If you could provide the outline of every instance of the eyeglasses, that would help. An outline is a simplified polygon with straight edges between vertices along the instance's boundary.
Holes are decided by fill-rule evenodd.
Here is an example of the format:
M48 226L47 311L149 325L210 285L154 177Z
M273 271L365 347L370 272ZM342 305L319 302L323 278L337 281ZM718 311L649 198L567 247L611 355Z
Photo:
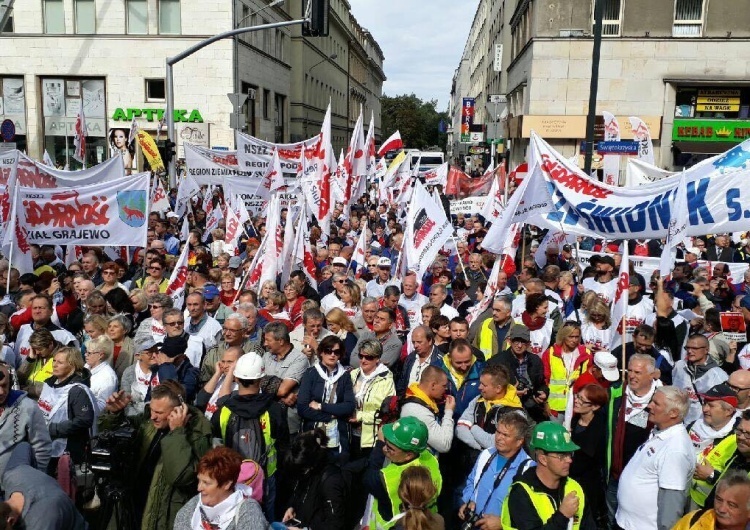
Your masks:
M84 355L87 355L102 354L102 352L90 350L87 350Z
M141 355L146 355L150 357L151 356L155 356L159 353L158 352L157 350L145 350L140 352Z
M103 273L101 274L106 275L112 275L116 274L116 272L112 270L105 270L101 272Z
M362 354L358 354L359 359L363 360L372 361L379 359L379 356L374 355Z
M238 333L244 331L244 328L240 328L236 329L231 328L223 327L223 331L226 333L229 332L234 333Z
M569 452L551 453L551 452L545 454L549 457L550 457L554 458L560 461L569 460L573 460L574 454L575 453Z
M160 267L155 267L151 266L153 267L149 267L149 270L155 270L160 271L163 269Z
M333 349L321 350L321 355L331 355L340 356L341 354L341 349L339 348L335 348Z
M734 432L737 438L739 438L750 439L750 432L742 430L738 428L734 430Z
M149 304L149 309L155 309L162 308L162 306L158 304Z
M574 399L584 405L591 406L593 403L590 401L584 399L580 394L576 394L574 397Z
M184 325L184 321L174 321L172 322L164 322L164 325L167 326L180 326Z
M729 388L733 390L736 393L747 390L750 390L750 387L739 387L735 385L728 384Z

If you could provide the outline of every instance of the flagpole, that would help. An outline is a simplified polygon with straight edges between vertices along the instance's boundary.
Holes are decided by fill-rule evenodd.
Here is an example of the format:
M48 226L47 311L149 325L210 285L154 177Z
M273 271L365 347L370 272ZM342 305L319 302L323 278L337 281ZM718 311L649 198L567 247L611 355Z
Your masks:
M452 237L449 239L453 242L454 248L456 251L457 258L459 265L460 263L461 268L467 287L469 286L470 282L466 273L466 271L459 251L457 245L455 238L456 237Z
M65 154L66 152L65 158L66 162L65 167L66 170L69 169L69 146L67 133L66 131L65 142Z

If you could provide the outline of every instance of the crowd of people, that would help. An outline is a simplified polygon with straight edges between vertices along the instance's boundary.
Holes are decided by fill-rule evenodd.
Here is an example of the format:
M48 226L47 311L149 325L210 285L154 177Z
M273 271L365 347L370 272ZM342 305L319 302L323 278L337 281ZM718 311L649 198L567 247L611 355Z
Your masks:
M423 277L396 274L405 232L396 211L363 198L348 211L335 209L330 237L311 227L315 277L297 267L259 285L247 285L248 271L265 232L264 218L252 218L237 242L224 241L224 226L206 232L203 198L195 198L188 240L180 240L181 220L173 213L149 215L148 247L114 260L102 248L84 247L80 261L55 246L32 246L34 271L21 271L0 260L2 362L0 368L0 518L8 528L127 528L188 530L284 528L316 530L384 529L587 530L744 529L750 521L750 355L745 336L723 334L721 313L731 312L750 322L750 270L733 279L727 263L750 263L750 241L724 233L695 239L680 251L671 278L644 277L631 267L627 310L622 322L612 322L623 244L635 255L660 255L661 241L606 242L583 238L575 245L547 245L540 255L534 231L525 231L516 260L490 277L496 257L481 247L487 228L481 216L452 216L456 235L438 255ZM184 248L190 265L184 297L171 292L170 277ZM354 248L364 230L368 244L364 268L352 263ZM576 260L577 247L596 251L585 269ZM221 191L205 194L213 207L222 208ZM283 210L281 223L290 222L291 212Z

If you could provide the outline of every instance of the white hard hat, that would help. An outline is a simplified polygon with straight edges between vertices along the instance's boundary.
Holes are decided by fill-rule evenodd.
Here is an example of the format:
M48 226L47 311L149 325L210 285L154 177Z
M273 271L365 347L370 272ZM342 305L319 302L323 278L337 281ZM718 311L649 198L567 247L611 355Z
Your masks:
M248 352L241 356L236 363L234 371L234 377L238 379L249 380L254 380L261 379L264 375L263 358L254 352Z

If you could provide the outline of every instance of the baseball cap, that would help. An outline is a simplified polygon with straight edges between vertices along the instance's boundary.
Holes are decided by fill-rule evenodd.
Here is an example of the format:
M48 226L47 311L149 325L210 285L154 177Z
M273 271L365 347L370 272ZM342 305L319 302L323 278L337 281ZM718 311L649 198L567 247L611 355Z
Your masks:
M513 325L508 333L510 341L517 340L522 340L526 342L530 342L530 333L529 329L525 326L521 325Z
M206 300L211 300L216 297L220 295L219 290L216 285L212 284L206 284L203 289L203 295Z
M714 386L700 396L706 401L723 401L736 408L738 405L738 398L736 392L726 383L721 383Z
M179 215L171 211L166 214L167 219L168 218L178 218L179 220Z
M600 368L604 377L608 381L613 382L618 380L620 376L619 370L617 368L617 359L608 351L598 351L594 356L594 362L596 366Z
M636 286L640 287L641 285L640 280L637 276L633 275L631 275L629 279L629 282L631 286Z
M347 266L348 264L347 260L342 257L338 256L332 259L332 265L338 265Z
M181 336L166 337L159 348L160 352L165 354L167 357L174 358L181 354L185 353L187 349L188 343L187 337L184 335L179 335Z
M391 267L391 261L389 258L385 257L381 257L378 259L377 266L380 267Z
M153 349L153 348L157 347L157 343L152 336L147 336L139 340L136 344L136 352L140 352Z
M701 251L696 247L689 247L684 250L688 253L696 255L700 255Z
M229 268L237 268L241 267L242 263L242 259L238 256L231 256L229 260Z

